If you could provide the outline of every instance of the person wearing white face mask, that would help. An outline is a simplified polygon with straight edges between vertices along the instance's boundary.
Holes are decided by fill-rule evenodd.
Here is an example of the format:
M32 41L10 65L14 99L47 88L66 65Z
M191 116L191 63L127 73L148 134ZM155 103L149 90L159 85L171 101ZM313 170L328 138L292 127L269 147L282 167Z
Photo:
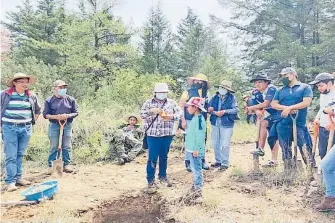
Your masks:
M72 127L72 123L74 118L78 116L78 106L75 99L67 94L67 84L61 80L56 80L53 85L53 89L54 95L47 98L45 102L43 114L44 118L49 119L50 123L49 125L48 134L50 142L50 152L48 160L48 166L51 167L52 161L57 159L58 152L58 147L59 135L60 127L59 122L66 122L63 132L62 146L62 159L64 162L64 172L70 173L74 171L73 170L70 165L71 161L71 149Z
M160 183L164 184L168 187L172 186L171 182L168 180L166 171L167 169L167 161L169 149L173 138L175 122L178 123L179 119L182 117L183 113L181 109L176 102L168 98L169 89L167 83L156 83L154 90L154 96L144 103L140 111L141 118L144 120L144 126L146 137L145 137L148 150L148 158L146 172L147 170L148 193L155 193L157 190L155 182L155 173L157 161L159 157L159 172L158 176Z
M218 90L215 96L210 100L209 105L208 111L211 115L210 120L212 126L211 131L211 138L212 144L215 154L215 162L211 166L220 170L225 171L229 166L230 143L233 131L234 122L238 119L237 115L238 111L238 106L236 97L232 94L236 92L232 90L232 82L223 80L218 87Z

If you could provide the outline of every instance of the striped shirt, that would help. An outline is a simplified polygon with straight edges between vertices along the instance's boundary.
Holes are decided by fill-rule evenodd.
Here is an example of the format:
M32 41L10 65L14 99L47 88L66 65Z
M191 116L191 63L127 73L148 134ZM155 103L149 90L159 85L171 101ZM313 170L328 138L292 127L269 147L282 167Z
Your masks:
M25 94L18 94L17 92L13 92L4 114L1 120L5 123L7 122L12 123L25 123L32 122L32 109L31 105L29 101L29 97Z
M167 99L167 100L163 107L162 106L164 102L160 102L152 98L152 99L147 100L143 105L140 112L141 116L144 120L144 129L146 130L148 127L152 122L156 116L156 115L151 112L150 111L151 108L162 108L163 111L168 114L172 114L173 116L173 120L169 121L164 121L159 115L158 117L147 132L145 133L149 136L158 137L169 136L174 135L174 129L175 131L177 126L174 124L178 124L178 120L182 117L183 113L183 112L176 102L171 99Z

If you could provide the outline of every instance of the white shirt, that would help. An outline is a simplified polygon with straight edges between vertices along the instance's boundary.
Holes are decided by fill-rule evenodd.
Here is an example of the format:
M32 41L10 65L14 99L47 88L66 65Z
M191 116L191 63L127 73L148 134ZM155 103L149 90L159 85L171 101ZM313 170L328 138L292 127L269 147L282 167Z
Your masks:
M321 94L320 99L320 109L317 114L316 117L316 118L320 119L320 127L325 127L329 124L330 120L329 121L329 116L328 114L324 114L323 111L329 104L335 101L335 90L333 90L328 93L329 94Z

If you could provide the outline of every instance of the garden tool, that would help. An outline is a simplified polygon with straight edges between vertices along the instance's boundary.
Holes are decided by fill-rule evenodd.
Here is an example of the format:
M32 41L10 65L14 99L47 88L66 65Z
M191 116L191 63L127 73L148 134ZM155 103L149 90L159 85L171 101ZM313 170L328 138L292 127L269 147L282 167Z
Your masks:
M256 149L258 149L259 145L259 143L260 131L262 118L257 117L256 126L256 136L255 141ZM258 170L259 172L259 155L255 153L253 153L253 170L257 172Z
M294 118L293 115L290 115L291 118L293 122L293 140L294 144L293 159L293 164L295 168L303 169L302 168L302 163L300 159L298 162L297 157L298 142L297 139L298 141L297 132L297 125L296 120L298 116L298 111L295 116ZM301 153L303 153L302 150Z
M312 158L314 159L317 145L318 141L319 130L319 126L318 124L314 124L313 140L312 154Z
M58 158L54 161L52 163L53 172L58 174L59 177L62 177L63 173L63 168L62 151L62 142L64 127L67 122L67 120L61 121L62 120L58 120L59 126L60 126L59 135L58 147L57 151L57 155L55 156Z
M329 131L329 135L327 149L327 153L329 152L333 145L334 133L335 128L335 124L331 115L329 115L330 125Z

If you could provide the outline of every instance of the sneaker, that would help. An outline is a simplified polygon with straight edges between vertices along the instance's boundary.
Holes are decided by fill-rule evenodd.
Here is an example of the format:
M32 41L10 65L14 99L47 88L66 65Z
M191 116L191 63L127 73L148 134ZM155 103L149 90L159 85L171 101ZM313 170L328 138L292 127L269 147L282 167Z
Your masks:
M211 163L211 167L217 168L221 166L221 163L216 162L212 164Z
M157 188L155 184L153 183L149 183L147 189L147 193L149 194L153 194L157 192Z
M19 188L15 186L15 183L11 183L7 185L6 190L6 191L11 192L15 191Z
M167 179L160 179L159 182L160 180L160 184L162 184L166 186L167 187L172 187L172 183Z
M16 184L20 186L24 186L31 185L31 182L27 180L25 180L21 178L22 179L18 179L16 182Z
M267 163L261 166L267 168L277 167L278 165L276 161L270 160L269 159L268 163Z
M208 165L206 164L205 159L202 159L202 169L207 170L209 170L210 169Z
M263 148L256 148L256 149L251 151L250 153L254 155L263 156L265 155L265 152Z
M63 172L68 173L72 173L74 171L72 167L70 165L66 165L65 167L64 165Z
M325 197L321 204L317 205L315 208L317 211L322 212L335 211L335 196L334 198L326 197Z
M222 165L217 169L220 171L225 171L229 168L226 166Z
M192 172L190 164L190 161L189 160L185 160L185 167L188 172Z

